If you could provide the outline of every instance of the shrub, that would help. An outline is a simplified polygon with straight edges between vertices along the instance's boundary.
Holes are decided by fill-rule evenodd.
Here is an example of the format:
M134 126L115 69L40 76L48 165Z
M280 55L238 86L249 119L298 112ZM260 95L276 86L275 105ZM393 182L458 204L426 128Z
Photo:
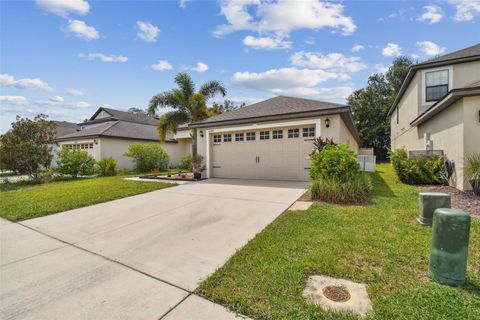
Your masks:
M98 174L102 176L113 176L117 174L117 161L111 157L108 157L103 159L98 162Z
M337 145L333 140L333 139L319 137L314 140L314 146L312 150L312 155L317 152L319 152L323 150L323 148L329 145Z
M360 173L350 178L348 181L340 181L336 179L330 179L332 178L314 180L309 188L309 194L312 200L318 199L327 202L344 204L351 203L366 203L372 198L373 186L369 177L364 173Z
M350 149L346 144L336 145L329 144L323 147L322 151L314 153L311 157L311 163L310 176L312 180L327 179L332 179L340 182L344 182L349 180L360 173L360 167L357 161L356 155Z
M94 172L95 159L89 155L86 151L77 149L69 149L65 147L62 147L58 155L57 164L57 171L60 173L70 175L75 178L79 175L92 175Z
M167 169L169 161L169 156L167 152L161 147L159 143L150 143L146 144L136 143L130 145L128 151L123 155L128 157L132 157L136 165L136 172L149 172L153 169L163 170Z
M190 170L192 169L192 165L193 157L190 155L186 155L188 156L183 157L181 161L181 169L186 170Z
M390 157L392 165L397 176L401 182L409 184L445 184L447 183L444 172L444 164L445 158L442 156L419 156L412 158L408 158L407 151L403 148L390 153Z
M467 155L465 159L464 171L465 177L470 183L475 193L475 194L480 195L480 153L472 153L468 155Z

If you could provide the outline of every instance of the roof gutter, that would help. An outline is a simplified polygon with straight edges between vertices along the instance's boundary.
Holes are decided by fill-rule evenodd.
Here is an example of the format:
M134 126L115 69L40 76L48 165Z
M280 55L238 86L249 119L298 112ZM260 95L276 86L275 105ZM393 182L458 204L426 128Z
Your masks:
M480 60L480 55L473 56L462 58L452 59L436 62L427 62L418 64L410 67L409 70L395 99L387 114L388 117L390 117L395 109L406 90L410 82L414 76L417 70L426 69L432 67L439 67L443 66L456 64Z

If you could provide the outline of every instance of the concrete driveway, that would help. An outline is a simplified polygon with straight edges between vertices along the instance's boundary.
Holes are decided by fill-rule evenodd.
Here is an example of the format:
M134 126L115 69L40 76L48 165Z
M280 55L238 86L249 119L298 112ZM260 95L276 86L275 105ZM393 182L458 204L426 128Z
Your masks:
M193 294L199 283L224 263L227 259L284 211L304 192L306 183L298 182L212 179L201 182L182 185L23 222L19 224L2 221L0 225L1 248L0 287L0 319L234 319L234 315L224 309Z

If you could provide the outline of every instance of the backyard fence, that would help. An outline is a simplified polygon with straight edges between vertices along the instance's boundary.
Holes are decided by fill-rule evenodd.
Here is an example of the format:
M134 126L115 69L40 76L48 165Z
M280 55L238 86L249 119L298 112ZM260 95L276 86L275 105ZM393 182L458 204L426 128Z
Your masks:
M357 155L357 161L360 165L362 171L375 172L376 160L376 156L372 155Z

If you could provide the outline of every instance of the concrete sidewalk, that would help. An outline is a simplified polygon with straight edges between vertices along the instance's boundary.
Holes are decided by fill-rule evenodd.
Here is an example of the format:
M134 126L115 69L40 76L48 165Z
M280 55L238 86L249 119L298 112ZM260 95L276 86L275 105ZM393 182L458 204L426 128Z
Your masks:
M233 254L286 209L304 192L305 183L211 179L200 183L187 184L27 221L20 224L0 221L1 248L0 287L0 319L84 319L88 318L105 319L236 319L235 315L224 308L193 294L199 283L224 263Z

